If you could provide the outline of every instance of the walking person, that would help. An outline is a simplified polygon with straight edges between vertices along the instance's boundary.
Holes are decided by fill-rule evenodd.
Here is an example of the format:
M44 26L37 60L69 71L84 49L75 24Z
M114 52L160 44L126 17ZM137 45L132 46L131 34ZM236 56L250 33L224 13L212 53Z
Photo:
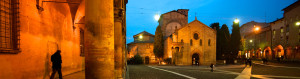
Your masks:
M251 59L248 60L249 62L248 61L250 68L252 64L252 60Z
M268 61L267 57L265 60L265 64L267 65Z
M211 72L215 71L214 70L214 64L212 62L210 66L211 68Z
M62 79L61 64L62 62L61 57L61 53L60 55L61 51L59 50L57 50L51 57L52 67L52 71L53 69L50 79L54 79L55 74L57 71L59 75L59 79Z
M248 59L245 59L245 67L247 67L248 63Z

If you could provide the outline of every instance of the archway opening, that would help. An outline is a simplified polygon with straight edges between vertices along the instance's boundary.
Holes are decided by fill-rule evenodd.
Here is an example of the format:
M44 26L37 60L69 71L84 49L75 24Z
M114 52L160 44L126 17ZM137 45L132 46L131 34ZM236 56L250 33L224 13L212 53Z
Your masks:
M199 61L199 54L195 53L192 55L192 65L199 65L200 64Z
M264 50L262 57L262 58L271 59L272 57L272 51L270 47L266 47Z
M145 59L145 64L149 64L149 60L150 62L149 57L150 56L146 56Z
M274 51L273 55L274 53L273 58L280 58L284 57L284 53L285 53L284 49L282 45L279 45L275 47L274 49L275 53Z

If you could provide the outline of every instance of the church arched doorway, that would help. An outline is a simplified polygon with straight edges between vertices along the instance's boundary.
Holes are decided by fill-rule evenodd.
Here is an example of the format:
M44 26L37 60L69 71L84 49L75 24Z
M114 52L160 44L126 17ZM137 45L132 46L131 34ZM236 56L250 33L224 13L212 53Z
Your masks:
M145 64L149 64L149 56L146 56L145 59Z
M192 55L192 65L199 65L199 54L195 53Z

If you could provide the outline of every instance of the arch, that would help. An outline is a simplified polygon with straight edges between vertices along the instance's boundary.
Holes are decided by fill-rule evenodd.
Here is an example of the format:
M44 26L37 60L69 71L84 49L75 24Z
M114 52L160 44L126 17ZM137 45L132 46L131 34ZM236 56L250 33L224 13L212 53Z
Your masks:
M80 23L79 22L85 15L85 0L82 0L82 1L78 7L77 11L75 15L74 23L76 26L76 23Z
M270 59L272 58L272 51L270 47L265 47L263 51L263 58Z
M271 54L275 54L273 56L273 58L282 58L280 57L284 56L285 51L284 50L283 46L281 45L279 45L274 48L274 53Z
M262 58L262 49L260 48L258 48L255 53L254 57L258 58Z
M165 35L166 36L170 36L171 34L175 32L176 28L177 28L177 29L182 27L182 25L178 22L170 22L172 23L168 23L166 26L164 31L163 31Z
M199 65L200 64L199 60L200 62L200 55L198 53L194 53L193 55L192 53L192 65Z

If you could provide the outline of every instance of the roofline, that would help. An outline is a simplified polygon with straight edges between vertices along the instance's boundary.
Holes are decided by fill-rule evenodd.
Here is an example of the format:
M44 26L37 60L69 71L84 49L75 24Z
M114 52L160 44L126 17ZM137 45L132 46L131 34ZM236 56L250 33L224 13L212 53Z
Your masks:
M198 20L195 20L191 22L185 25L178 29L176 30L179 30L189 26L190 24L191 23L195 22L199 22L199 23L204 25L208 27L210 29L216 32L217 32L215 29L211 28L205 24ZM173 33L172 32L172 34L173 34Z
M285 18L281 18L276 20L272 22L269 23L274 23L278 21L283 20Z
M144 43L142 42L132 42L127 44L128 45L140 43ZM145 42L148 43L155 43L153 42Z
M293 6L300 6L296 4L300 4L300 0L298 0L292 4L288 6L281 10L284 11L285 11L289 9Z
M148 36L154 36L152 37L156 36L146 31L143 31L133 36L134 37L135 37L140 34L144 32L151 34Z

